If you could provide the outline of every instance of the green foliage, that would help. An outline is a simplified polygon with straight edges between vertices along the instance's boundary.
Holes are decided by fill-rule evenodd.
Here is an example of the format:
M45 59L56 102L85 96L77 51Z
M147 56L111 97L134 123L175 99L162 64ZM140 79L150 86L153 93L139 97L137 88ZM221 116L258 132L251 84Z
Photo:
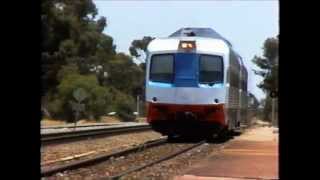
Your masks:
M134 88L134 95L140 95L141 99L144 100L145 98L145 83L146 63L145 59L141 59L142 58L146 58L147 50L147 48L150 42L155 39L154 37L146 36L145 36L141 39L140 39L132 41L131 45L129 49L131 55L137 58L140 58L141 63L140 62L139 66L142 71L143 77L141 80L140 86L137 86L135 90ZM141 111L143 113L145 113L146 109L145 106L142 106Z
M65 65L71 62L77 64L81 73L89 73L89 69L91 66L90 58L96 55L98 48L100 51L101 56L101 49L106 54L114 54L115 49L112 38L109 36L102 34L103 29L107 26L106 18L102 17L95 21L94 19L97 14L97 10L92 0L82 0L74 1L66 0L52 1L44 0L42 4L43 11L41 12L42 26L42 78L44 94L48 93L50 91L54 91L59 83L59 80L57 76L58 71ZM103 59L108 56L104 55L105 56L97 59Z
M113 86L127 94L134 95L134 92L135 88L140 87L143 85L144 81L144 73L142 69L140 67L133 63L132 58L124 54L121 53L116 55L114 59L113 59L109 62L108 71L110 75L110 78L108 78L108 83L113 85Z
M133 97L122 92L114 88L110 88L109 91L110 94L112 94L112 102L115 102L108 108L108 112L117 112L118 117L119 117L125 121L130 121L134 120L135 116L134 117L133 113L135 109L135 102Z
M93 117L95 119L99 119L100 116L106 114L107 102L109 102L111 98L107 88L100 86L99 85L95 75L82 75L74 73L69 74L64 76L61 83L58 87L58 99L63 102L62 106L66 112L72 113L72 110L70 104L71 101L75 101L73 94L74 91L80 88L84 89L88 96L83 102L86 110L83 116L90 119ZM65 118L71 119L72 114L67 114Z
M118 116L125 121L133 121L135 119L135 115L133 115L133 105L127 102L122 102L118 104L117 108L119 109Z
M110 104L111 94L109 94L107 88L99 86L96 86L92 88L90 92L91 97L89 97L88 104L88 115L89 117L93 115L94 119L99 119L101 116L106 114L106 110L108 105L107 103L109 102Z
M73 113L69 103L73 100L72 92L78 88L82 88L90 95L84 102L86 107L85 111L81 116L85 118L94 119L99 119L100 116L112 111L118 112L119 117L130 121L133 117L133 112L135 108L135 96L138 88L143 86L144 82L144 71L143 66L139 66L133 63L132 57L122 53L117 53L112 37L102 33L107 26L107 18L104 17L96 18L98 12L92 0L79 0L75 1L65 0L43 0L41 3L42 49L41 56L42 84L43 96L46 100L42 108L47 109L53 117L68 120L73 120ZM141 41L134 42L135 47L145 50L147 45L152 38L146 37Z
M57 98L52 98L52 99L48 104L48 110L53 116L54 117L58 118L62 117L64 113L63 108L63 101L61 99Z
M262 108L260 113L260 117L262 120L271 122L272 105L272 99L269 97L264 98L266 99L262 99L260 103L262 105L261 109Z
M70 102L76 102L73 93L76 89L82 88L89 96L81 103L85 103L85 111L82 115L81 118L93 119L98 120L101 116L113 111L117 112L118 116L122 119L126 121L132 121L135 117L133 113L135 106L135 102L132 96L126 94L120 91L113 87L108 88L103 86L100 86L97 79L95 75L80 75L74 65L64 66L58 74L62 77L61 82L58 87L58 93L51 97L49 101L48 106L49 111L53 114L55 118L61 118L70 121L74 121L74 116Z
M59 80L60 81L65 77L72 74L79 74L79 70L77 65L73 64L69 64L69 65L62 66L61 70L58 72L57 77Z
M261 57L255 56L252 61L261 69L259 70L254 70L255 74L262 76L265 79L257 86L260 88L264 91L268 91L269 92L273 90L277 90L278 88L278 47L279 43L277 38L269 38L264 42L263 53L263 57Z
M267 93L267 97L266 98L263 102L264 106L263 111L263 119L268 120L270 120L271 106L271 99L268 94L272 91L277 91L278 89L278 60L279 62L278 55L278 51L279 41L278 37L274 38L269 38L264 42L263 51L263 57L261 57L255 56L252 61L261 69L259 70L254 70L255 74L259 75L263 77L263 81L257 86L260 88L265 92Z
M148 44L154 39L155 39L154 37L146 36L145 36L140 40L136 40L132 41L131 46L129 48L130 53L132 56L139 57L141 56L141 52L142 50L145 54L146 53ZM140 52L138 51L141 50Z

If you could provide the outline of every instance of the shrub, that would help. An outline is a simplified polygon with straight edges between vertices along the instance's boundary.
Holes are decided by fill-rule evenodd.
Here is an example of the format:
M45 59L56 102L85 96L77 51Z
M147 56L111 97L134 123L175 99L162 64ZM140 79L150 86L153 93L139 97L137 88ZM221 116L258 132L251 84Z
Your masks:
M60 83L57 88L57 92L54 93L54 96L50 96L50 100L48 102L48 107L49 111L53 116L55 118L64 119L73 122L74 120L74 112L72 109L71 104L77 102L73 95L74 91L81 88L87 96L81 103L85 104L85 111L81 113L79 118L82 118L98 120L101 116L113 111L116 112L118 117L125 121L131 121L135 119L135 115L133 113L136 107L134 98L131 96L111 86L107 87L99 85L96 75L80 75L76 65L68 65L64 67L59 71L58 76Z
M63 115L67 120L72 120L72 110L70 102L76 102L73 96L73 92L81 87L86 93L88 97L81 102L81 103L85 104L85 110L81 117L91 119L91 117L98 120L101 115L105 114L105 110L107 109L107 103L111 98L106 87L99 86L97 79L95 75L81 75L76 73L72 73L64 76L61 81L58 87L58 99L62 101Z
M120 119L124 121L132 121L136 118L135 117L133 114L135 106L135 102L133 98L129 95L125 94L122 92L114 88L110 88L109 91L112 95L111 106L109 106L113 108L109 108L109 112L111 111L115 111Z
M117 107L118 111L118 116L124 121L131 121L135 120L135 115L133 115L133 105L129 102L120 102Z

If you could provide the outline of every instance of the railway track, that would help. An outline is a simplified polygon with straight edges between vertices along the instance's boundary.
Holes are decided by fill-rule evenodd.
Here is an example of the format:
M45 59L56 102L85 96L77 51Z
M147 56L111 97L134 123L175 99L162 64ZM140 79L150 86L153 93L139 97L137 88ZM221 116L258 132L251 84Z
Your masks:
M202 141L190 144L179 143L175 144L168 143L168 140L165 138L161 138L156 140L147 142L135 147L118 152L114 153L101 155L94 157L88 159L75 161L71 163L66 164L53 167L43 168L41 171L41 177L51 176L59 172L63 172L68 170L68 174L72 170L78 171L78 169L84 169L82 168L93 169L99 172L95 166L96 164L101 163L108 165L112 164L113 159L120 158L120 161L125 164L131 164L130 167L120 171L113 172L111 176L100 176L97 178L102 180L107 179L118 179L124 176L134 172L142 170L146 168L162 162L173 158L188 151L197 147L205 143L207 141ZM173 151L169 153L165 153L155 154L156 158L151 160L145 159L141 162L137 162L137 167L135 161L132 162L130 159L136 156L140 156L141 154L148 153L149 148L151 152L157 152L161 148L165 149L170 146L175 147Z
M124 133L142 131L149 130L152 128L148 125L139 125L137 126L114 127L102 128L94 129L90 129L74 131L61 132L53 133L41 134L41 141L42 145L45 145L59 143L63 142L79 140L84 139L89 137L93 137L110 135L114 135Z
M119 125L119 123L100 123L98 124L88 124L76 125L76 128L91 127L103 127L115 125ZM75 128L75 126L71 124L70 125L56 126L44 126L40 128L42 129L58 129L71 128Z
M56 173L68 170L72 170L78 168L84 167L96 164L100 162L105 161L111 158L111 157L115 157L114 158L130 154L131 153L138 152L144 150L144 149L156 146L163 144L167 142L167 138L162 138L155 140L146 142L138 146L134 147L121 151L113 153L108 154L104 154L86 159L82 160L75 161L67 164L50 167L45 168L41 168L41 177L44 177L52 175Z
M143 165L131 168L125 171L119 173L110 177L103 177L98 180L115 180L119 179L124 176L134 172L139 171L146 168L162 162L173 158L188 151L197 147L205 143L207 141L203 140L191 146L185 148L176 152L170 154L166 156L162 157L158 159L147 163Z

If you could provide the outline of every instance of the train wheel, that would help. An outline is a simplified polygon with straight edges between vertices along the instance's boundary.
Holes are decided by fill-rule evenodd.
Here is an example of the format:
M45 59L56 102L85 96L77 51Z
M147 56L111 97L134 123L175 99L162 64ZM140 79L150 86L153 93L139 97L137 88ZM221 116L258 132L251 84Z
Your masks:
M225 128L221 129L221 130L218 134L217 138L219 141L223 141L227 140L230 136L231 131L227 128Z
M206 138L207 142L214 142L217 137L217 134L209 134L211 135L207 135Z

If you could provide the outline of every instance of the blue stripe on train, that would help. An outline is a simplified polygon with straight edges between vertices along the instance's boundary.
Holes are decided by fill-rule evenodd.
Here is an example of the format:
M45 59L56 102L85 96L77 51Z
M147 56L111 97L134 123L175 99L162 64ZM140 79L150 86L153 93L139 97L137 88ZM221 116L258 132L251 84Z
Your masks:
M175 74L174 83L175 87L198 87L198 73L197 75L198 69L198 63L199 65L198 58L200 56L194 53L176 53L175 56L174 67L175 65Z

